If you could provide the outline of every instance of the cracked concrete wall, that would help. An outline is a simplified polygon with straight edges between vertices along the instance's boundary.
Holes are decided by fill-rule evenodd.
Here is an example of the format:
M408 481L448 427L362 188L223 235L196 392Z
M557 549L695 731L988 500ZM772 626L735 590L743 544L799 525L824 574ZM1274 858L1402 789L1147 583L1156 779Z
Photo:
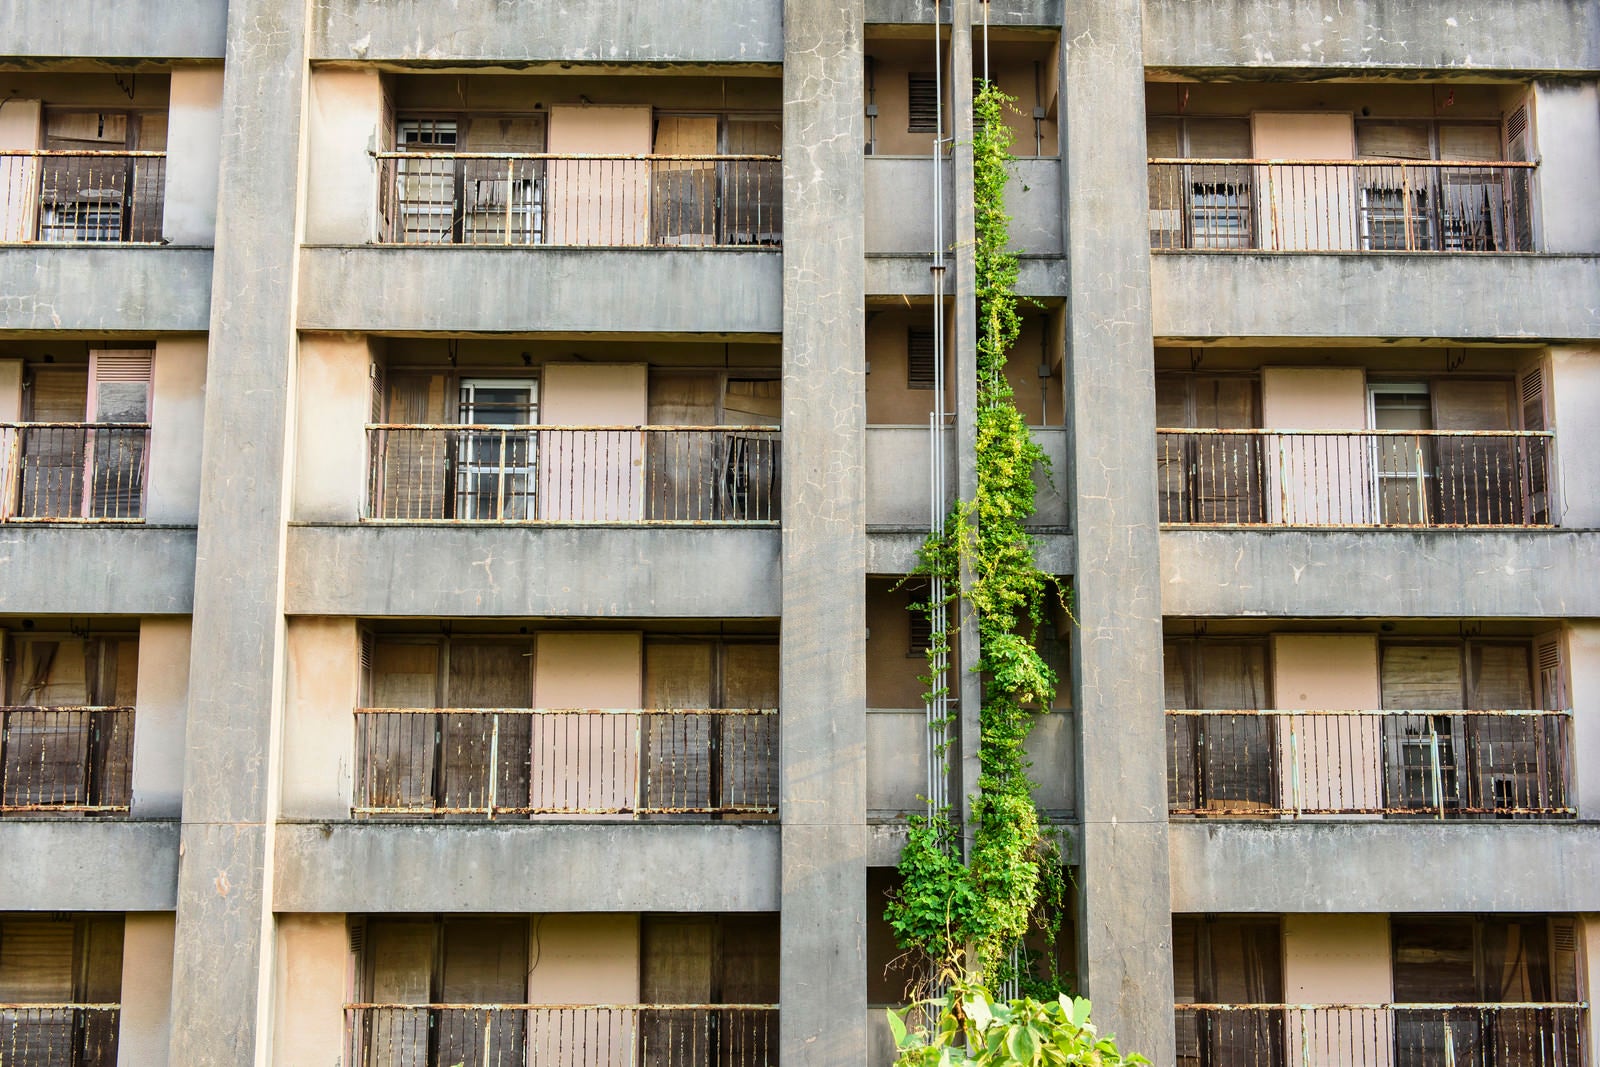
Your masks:
M122 0L111 8L101 0L53 0L49 3L9 3L0 8L0 47L8 57L44 58L90 56L113 60L184 59L222 59L226 36L227 0Z
M50 247L0 246L0 319L8 330L73 331L100 333L206 332L209 322L213 261L210 249L183 247Z
M1079 871L1079 976L1100 1027L1115 1032L1123 1048L1168 1063L1174 1043L1165 769L1165 728L1161 682L1161 598L1155 579L1158 555L1154 443L1153 370L1146 184L1125 179L1145 166L1140 0L1110 0L1092 5L1068 5L1063 30L1064 189L1069 280L1067 339L1071 487L1077 555L1073 573L1077 616L1072 669L1080 729L1078 795L1082 853Z
M30 820L9 816L0 823L0 852L7 860L0 864L0 911L172 911L177 880L179 825L166 820L96 821L48 817Z
M74 615L187 615L192 611L196 536L193 527L85 525L7 526L0 528L0 566L4 566L5 581L0 582L0 612L35 613L47 604L52 612Z
M1144 60L1152 68L1282 70L1300 68L1365 72L1439 70L1454 72L1589 71L1600 69L1600 8L1588 0L1458 0L1445 4L1407 0L1320 0L1286 5L1275 0L1151 0L1146 4Z
M649 62L658 63L780 63L783 59L782 0L703 0L642 4L626 0L563 0L553 3L508 3L503 0L457 0L445 6L431 0L314 0L311 53L313 60L375 61L402 60L599 63Z
M273 920L269 894L283 692L282 566L290 444L287 439L295 360L294 310L301 193L307 16L305 0L230 0L218 197L228 208L219 214L213 280L216 299L211 323L202 484L192 647L175 951L173 1061L194 1067L262 1062L272 1026Z
M866 1043L865 854L865 581L864 490L863 125L862 0L784 0L784 108L783 403L784 451L780 722L782 839L781 872L780 1056L787 1065L862 1064Z

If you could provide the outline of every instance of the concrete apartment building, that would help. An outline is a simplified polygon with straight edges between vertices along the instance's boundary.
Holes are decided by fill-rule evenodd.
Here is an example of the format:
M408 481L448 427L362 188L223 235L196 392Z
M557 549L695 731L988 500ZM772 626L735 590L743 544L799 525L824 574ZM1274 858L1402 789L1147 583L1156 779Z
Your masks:
M1072 586L1076 614L1046 635L1067 684L1031 741L1039 803L1064 836L1074 898L1064 952L1103 1025L1160 1065L1600 1064L1588 995L1600 982L1600 7L1591 0L946 0L607 0L10 0L0 16L0 1064L20 1067L887 1064L882 1008L904 998L881 903L931 772L918 632L901 585L933 510L973 487L970 83L985 70L1018 100L1012 210L1026 322L1010 362L1019 405L1055 464L1037 516L1040 564ZM951 796L971 790L971 740L951 758ZM966 739L977 682L958 673Z

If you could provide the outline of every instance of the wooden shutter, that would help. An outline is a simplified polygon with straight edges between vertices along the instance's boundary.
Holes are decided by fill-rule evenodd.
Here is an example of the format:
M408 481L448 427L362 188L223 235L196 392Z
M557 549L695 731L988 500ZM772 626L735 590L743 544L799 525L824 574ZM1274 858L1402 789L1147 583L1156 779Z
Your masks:
M1504 120L1503 131L1506 160L1516 162L1527 162L1533 159L1533 151L1529 104L1526 99L1510 111Z
M452 441L449 430L386 430L381 453L382 480L377 518L439 519L446 517ZM388 375L388 411L385 421L394 424L444 424L450 419L444 374L395 373Z
M1455 644L1441 645L1385 644L1381 649L1380 679L1383 709L1388 710L1455 710L1461 708L1465 700L1460 646Z
M1577 921L1571 917L1550 918L1551 962L1551 988L1555 1001L1559 1003L1576 1003L1582 999L1582 985L1579 975L1580 956L1578 949Z
M1498 161L1501 156L1501 131L1497 126L1490 124L1464 124L1444 123L1438 127L1439 145L1439 158L1448 161Z
M527 803L529 776L530 717L523 715L500 716L497 740L490 715L443 715L442 801L446 807L481 807L489 804L489 775L497 775L494 803L502 807L524 807ZM527 708L531 706L530 645L457 641L450 643L445 706L460 708ZM491 768L491 749L495 750L497 766Z
M927 328L907 328L907 389L930 390L935 387L936 367L934 330Z
M362 739L359 763L361 791L365 804L376 807L429 808L434 804L437 716L427 715L394 715L369 719L366 736ZM368 705L377 708L434 708L440 704L440 648L438 644L372 640L366 687Z
M70 921L31 919L0 920L0 1001L16 1003L57 1003L70 1001L73 996L73 969L74 923Z
M935 73L911 72L907 74L908 84L908 132L917 133L938 131L938 88Z
M1434 379L1429 387L1432 400L1434 428L1442 430L1507 430L1513 428L1512 399L1512 382L1496 379L1447 379Z
M365 926L365 1000L381 1004L428 1004L432 999L432 982L435 957L437 924L428 921L372 920ZM363 1035L367 1056L363 1062L371 1067L427 1067L430 1031L429 1011L420 1008L414 1011L380 1010L372 1015L368 1032Z
M1381 123L1361 122L1356 127L1356 145L1358 158L1428 160L1433 158L1428 125L1424 123Z
M1526 451L1523 492L1525 513L1529 521L1542 524L1552 522L1551 466L1554 456L1550 439L1528 439L1523 446ZM1549 365L1545 359L1537 358L1520 372L1517 381L1517 404L1521 430L1546 431L1552 428L1548 399Z
M1474 642L1468 646L1469 680L1469 708L1476 710L1501 710L1530 708L1534 702L1528 646L1520 644L1491 644Z
M1186 137L1185 156L1198 159L1231 159L1251 157L1252 147L1250 122L1246 119L1215 118L1211 119L1189 119L1184 124Z
M693 1004L710 1002L715 995L714 981L715 923L713 919L700 917L645 916L642 923L641 938L641 997L644 1003Z
M642 768L646 806L659 808L708 806L711 802L710 759L710 726L705 716L648 715ZM652 709L703 709L715 706L714 643L707 641L650 641L645 648L645 706Z
M96 430L90 443L90 462L86 476L90 479L90 514L95 517L136 518L142 514L148 435L144 430ZM146 423L150 421L153 371L151 350L97 350L91 352L88 388L88 420L100 424Z
M443 955L440 994L443 1003L479 1005L518 1004L526 1001L528 965L528 925L525 919L446 918L442 928ZM521 1011L457 1010L439 1012L437 1020L438 1064L507 1064L520 1062L525 1041L526 1017Z
M741 807L776 807L778 800L778 722L775 716L724 716L714 728L718 730L718 805ZM779 660L777 643L755 642L727 644L723 650L723 707L738 709L769 709L778 707Z

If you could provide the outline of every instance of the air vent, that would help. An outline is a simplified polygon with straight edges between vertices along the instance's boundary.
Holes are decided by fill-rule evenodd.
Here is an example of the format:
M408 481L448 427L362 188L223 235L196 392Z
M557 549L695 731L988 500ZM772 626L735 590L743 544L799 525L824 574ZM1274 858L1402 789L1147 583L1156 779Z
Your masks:
M931 73L914 73L908 73L908 132L938 132L938 101L936 76Z
M932 329L910 327L907 331L907 389L930 390L935 388L936 367L934 333Z

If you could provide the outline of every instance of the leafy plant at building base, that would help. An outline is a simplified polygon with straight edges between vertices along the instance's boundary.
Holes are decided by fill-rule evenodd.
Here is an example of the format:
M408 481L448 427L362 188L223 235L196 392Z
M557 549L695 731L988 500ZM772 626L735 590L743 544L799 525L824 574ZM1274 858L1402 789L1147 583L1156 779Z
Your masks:
M1042 928L1053 942L1064 896L1059 852L1041 830L1023 747L1034 720L1033 708L1050 708L1058 681L1038 649L1038 638L1055 586L1037 565L1025 523L1035 510L1034 468L1049 465L1015 404L1005 372L1006 357L1021 330L1015 291L1019 258L1010 250L1004 192L1013 158L1002 111L1012 100L986 82L974 99L975 261L977 320L976 496L954 507L942 535L930 535L921 551L918 573L943 579L944 596L913 606L937 620L956 602L975 617L978 634L977 670L984 677L977 790L972 799L972 843L968 862L962 862L959 829L947 810L913 820L899 867L904 884L886 912L901 947L926 955L939 975L955 978L968 997L989 997L984 988L1015 977L1011 954L1031 927ZM950 649L946 629L936 626L930 662L947 661Z
M1120 1054L1112 1036L1100 1037L1090 1021L1090 1001L1064 995L1042 1001L1026 998L997 1003L982 986L960 986L945 995L899 1011L889 1010L889 1022L900 1054L895 1067L1050 1067L1075 1064L1114 1067L1149 1063L1142 1056ZM921 1008L937 1009L937 1022L930 1030L908 1029L906 1015Z

